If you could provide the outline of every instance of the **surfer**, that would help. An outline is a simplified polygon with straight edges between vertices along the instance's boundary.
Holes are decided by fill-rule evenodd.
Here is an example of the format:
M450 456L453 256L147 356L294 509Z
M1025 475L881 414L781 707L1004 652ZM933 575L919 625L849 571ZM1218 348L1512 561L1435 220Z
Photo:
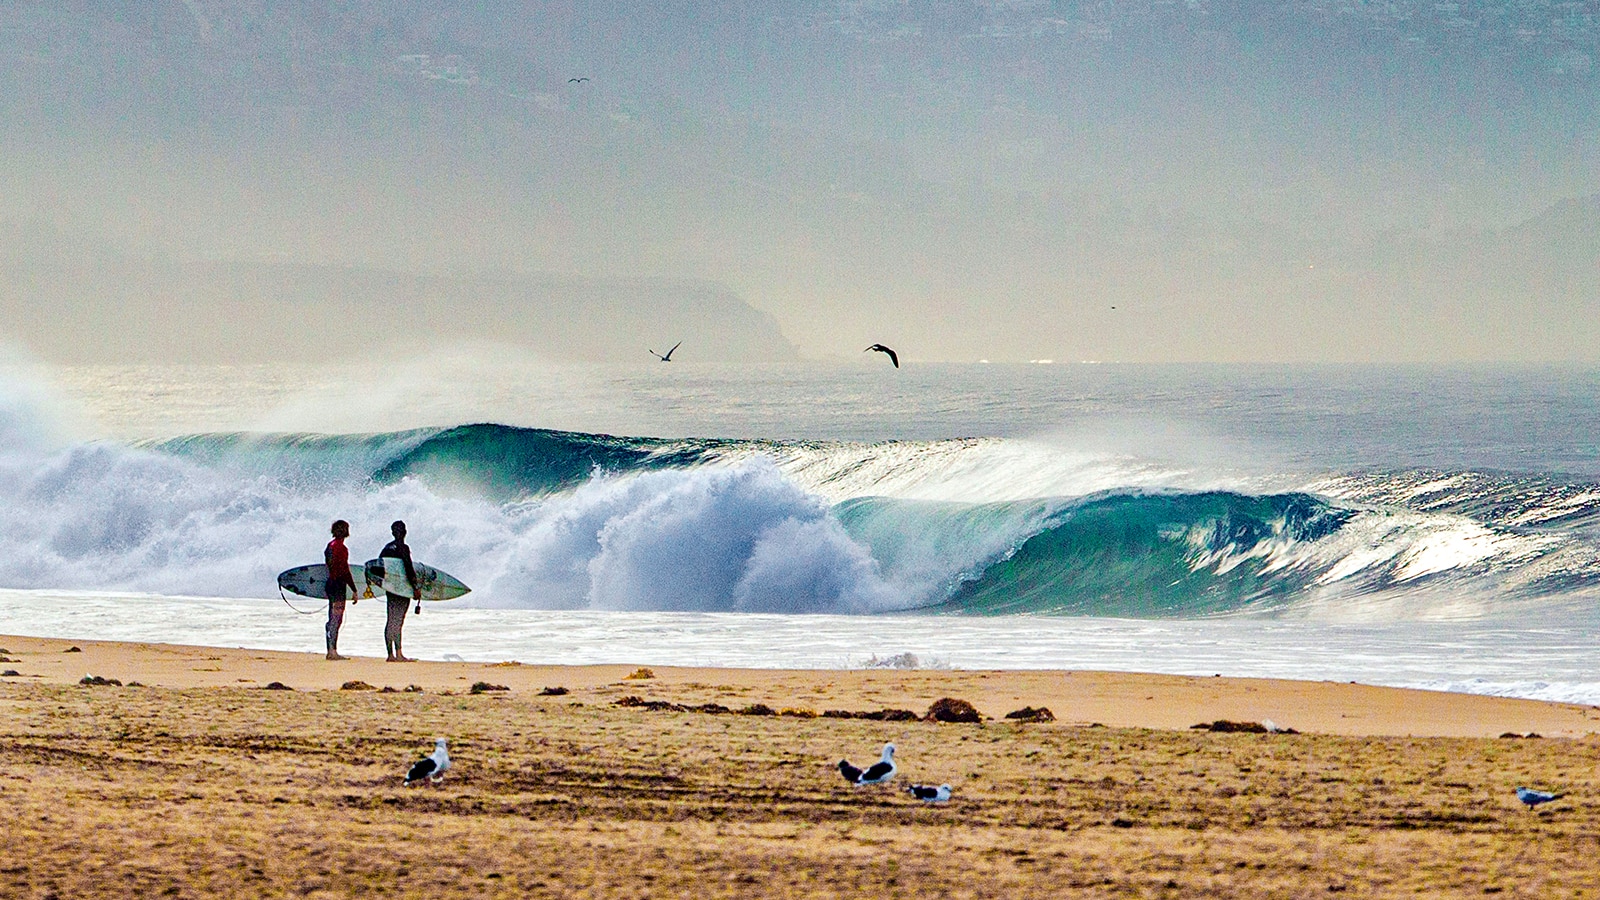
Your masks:
M325 628L327 660L343 660L348 658L337 653L337 642L345 611L347 592L353 605L357 600L353 577L349 565L348 550L344 542L349 536L349 526L346 520L333 521L331 528L332 539L325 549L325 562L328 573L326 588L328 600L328 617Z
M412 596L408 598L386 590L387 604L387 618L384 636L388 661L395 662L413 661L404 656L401 650L401 635L408 604L416 601L416 612L420 614L421 591L409 548L405 541L407 530L404 521L396 520L390 527L394 539L383 548L380 557L386 559L400 559L403 563L407 583L412 587Z

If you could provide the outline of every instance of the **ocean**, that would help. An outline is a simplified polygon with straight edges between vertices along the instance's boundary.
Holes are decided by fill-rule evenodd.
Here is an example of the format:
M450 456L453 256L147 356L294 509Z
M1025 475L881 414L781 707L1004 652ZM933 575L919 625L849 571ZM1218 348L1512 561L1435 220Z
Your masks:
M276 572L319 559L331 519L349 519L353 559L376 555L394 518L407 520L415 555L474 587L464 599L429 605L407 628L407 650L424 658L801 667L897 666L1098 669L1344 680L1600 703L1600 372L1592 369L915 364L896 370L881 359L740 367L677 362L632 368L548 365L505 348L475 347L389 366L43 366L13 362L0 369L0 531L0 633L320 651L321 623L313 602L276 594ZM381 650L379 603L352 609L342 646L361 655Z

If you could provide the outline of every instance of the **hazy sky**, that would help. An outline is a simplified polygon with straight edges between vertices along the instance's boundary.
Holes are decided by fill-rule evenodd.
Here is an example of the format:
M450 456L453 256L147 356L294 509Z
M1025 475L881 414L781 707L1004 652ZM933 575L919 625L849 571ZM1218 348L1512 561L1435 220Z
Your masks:
M549 273L586 279L689 279L720 284L770 316L805 356L855 355L874 340L897 346L909 360L1600 361L1600 2L1218 2L794 0L738 3L147 0L143 2L0 2L0 239L13 310L0 335L37 345L43 332L93 328L108 301L94 289L60 287L27 266L40 255L86 264L100 258L319 265L434 275ZM182 301L225 309L238 300L199 287ZM207 317L173 309L172 328L202 328ZM492 326L498 306L468 316ZM56 311L17 316L20 302Z

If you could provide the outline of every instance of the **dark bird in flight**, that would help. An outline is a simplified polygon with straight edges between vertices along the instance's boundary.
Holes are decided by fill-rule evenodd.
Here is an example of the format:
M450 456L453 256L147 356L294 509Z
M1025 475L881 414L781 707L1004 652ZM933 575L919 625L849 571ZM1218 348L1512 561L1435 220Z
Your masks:
M889 357L895 368L899 368L898 357L894 350L886 346L879 343L875 343L864 350L863 352L870 352L875 351L884 353Z
M647 351L663 362L672 362L671 357L678 347L681 346L682 341L680 341L664 354L659 354L652 350Z
M569 78L568 83L583 83L591 80L587 77L576 77L572 78Z

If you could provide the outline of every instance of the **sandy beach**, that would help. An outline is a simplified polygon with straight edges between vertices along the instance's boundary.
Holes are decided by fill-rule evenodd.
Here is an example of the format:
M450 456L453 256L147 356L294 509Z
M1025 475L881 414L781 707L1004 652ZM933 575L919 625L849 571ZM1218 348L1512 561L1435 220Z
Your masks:
M1596 892L1600 709L1349 684L1073 672L809 671L537 666L532 664L328 662L317 656L235 649L0 637L4 756L0 800L9 811L0 893L23 897L166 896L704 897L919 896L1456 896L1580 896ZM833 768L841 757L870 763L886 739L897 743L900 774L889 787L851 787ZM943 696L969 701L985 719L975 724L829 717L897 709L923 714ZM401 774L444 735L455 765L439 785L405 789ZM1189 727L1218 720L1273 722L1298 734L1217 733ZM912 781L953 785L950 804L924 805L902 791ZM1512 794L1519 784L1565 792L1563 799L1530 812ZM1004 716L1023 707L1048 707L1055 721L1019 723Z

